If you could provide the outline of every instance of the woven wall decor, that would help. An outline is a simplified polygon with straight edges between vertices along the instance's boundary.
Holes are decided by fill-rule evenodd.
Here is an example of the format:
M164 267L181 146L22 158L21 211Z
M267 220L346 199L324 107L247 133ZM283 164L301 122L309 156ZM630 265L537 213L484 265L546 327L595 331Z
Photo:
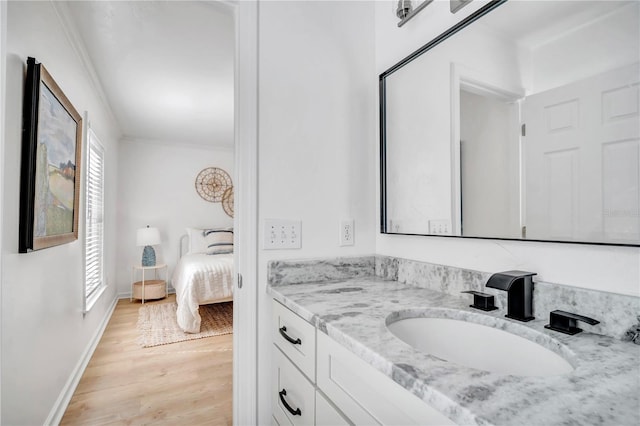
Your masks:
M215 167L210 167L202 170L195 179L195 187L199 195L205 200L211 202L221 202L225 191L233 186L229 174L222 169Z
M226 214L232 218L234 217L234 190L233 185L225 191L223 195L222 202L222 207Z

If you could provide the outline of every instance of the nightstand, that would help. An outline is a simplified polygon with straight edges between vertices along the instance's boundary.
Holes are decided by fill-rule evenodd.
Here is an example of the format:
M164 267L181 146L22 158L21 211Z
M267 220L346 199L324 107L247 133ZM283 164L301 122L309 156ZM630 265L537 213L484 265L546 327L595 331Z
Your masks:
M132 284L130 302L134 299L140 299L144 305L145 300L160 299L167 297L167 291L168 269L167 264L158 264L154 266L150 266L132 265ZM141 271L141 281L136 281L138 271ZM164 268L164 279L160 279L159 274ZM149 271L153 271L153 279L148 278Z

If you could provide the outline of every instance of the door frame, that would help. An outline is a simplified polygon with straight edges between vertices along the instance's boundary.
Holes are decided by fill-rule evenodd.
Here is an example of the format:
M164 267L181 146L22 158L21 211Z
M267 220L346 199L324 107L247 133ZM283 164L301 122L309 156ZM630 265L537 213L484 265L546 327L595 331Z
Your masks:
M506 101L515 102L525 97L524 89L517 87L505 87L504 83L497 81L490 76L482 74L463 65L451 62L450 71L451 127L451 188L451 212L452 236L462 236L461 207L461 192L460 133L460 93L461 89L492 96Z
M0 171L0 266L0 348L2 345L2 300L4 251L3 246L3 231L4 191L4 158L5 142L6 90L6 59L7 53L6 49L7 33L7 1L0 1ZM2 396L0 391L0 420L2 417ZM2 373L1 369L2 363L2 353L0 349L0 376L2 378Z
M235 266L236 270L233 309L233 425L257 425L258 394L257 389L257 310L258 183L258 1L233 0L226 3L233 7L235 20L235 68L234 89L235 165L234 178L235 184L234 228Z

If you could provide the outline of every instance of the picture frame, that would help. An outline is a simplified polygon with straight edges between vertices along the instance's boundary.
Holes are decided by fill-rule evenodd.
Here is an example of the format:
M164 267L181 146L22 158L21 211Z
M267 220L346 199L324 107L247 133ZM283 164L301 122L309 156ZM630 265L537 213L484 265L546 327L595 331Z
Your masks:
M26 79L24 93L20 193L19 238L19 253L25 253L71 242L78 239L78 226L81 173L82 118L44 66L30 56L27 60Z

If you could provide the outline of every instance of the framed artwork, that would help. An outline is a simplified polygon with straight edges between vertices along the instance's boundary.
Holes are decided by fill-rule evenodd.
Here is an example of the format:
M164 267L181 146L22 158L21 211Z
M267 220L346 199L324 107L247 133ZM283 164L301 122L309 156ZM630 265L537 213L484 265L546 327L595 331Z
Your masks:
M23 253L67 243L76 240L78 236L79 197L81 173L82 118L42 64L37 63L34 58L28 57L24 97L20 193L19 253Z

